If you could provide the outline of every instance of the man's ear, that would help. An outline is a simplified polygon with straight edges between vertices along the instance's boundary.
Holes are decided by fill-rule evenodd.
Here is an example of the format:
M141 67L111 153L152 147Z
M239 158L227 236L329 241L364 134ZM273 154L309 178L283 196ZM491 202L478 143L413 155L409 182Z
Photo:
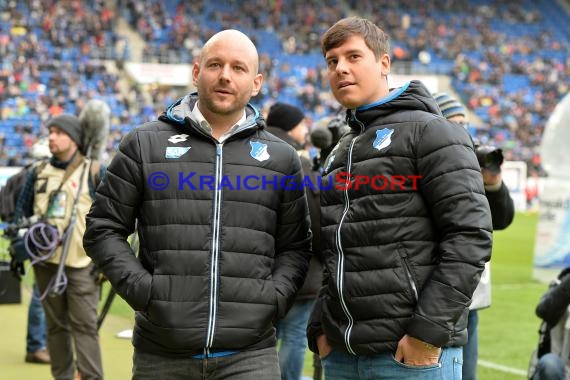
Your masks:
M200 66L199 62L194 62L192 69L192 81L194 86L197 87L197 83L198 77L200 70Z
M382 76L386 76L390 74L391 62L390 56L388 54L384 54L380 57L379 62L379 63L381 70L381 72Z
M263 80L263 76L261 73L257 73L255 77L253 83L252 91L251 96L252 97L256 96L259 92L260 92Z

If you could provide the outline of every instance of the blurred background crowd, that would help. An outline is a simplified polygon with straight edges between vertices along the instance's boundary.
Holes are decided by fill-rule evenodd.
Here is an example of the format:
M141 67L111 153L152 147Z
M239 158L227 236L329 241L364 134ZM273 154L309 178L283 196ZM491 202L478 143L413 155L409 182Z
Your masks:
M483 143L502 147L507 160L526 161L530 175L544 175L538 150L545 124L557 103L570 89L570 12L562 8L570 6L568 1L540 0L431 0L340 0L318 1L284 0L210 0L206 1L150 0L85 1L75 0L0 0L0 166L18 166L31 162L30 147L47 132L42 129L46 120L62 113L78 114L90 98L104 99L112 109L112 127L107 149L110 157L124 134L140 123L155 119L167 105L188 91L188 87L163 86L156 83L141 84L124 69L128 61L169 64L191 64L197 57L203 43L222 28L236 28L251 36L260 53L260 70L265 76L263 91L252 100L257 107L266 109L277 100L301 107L313 125L340 112L325 82L325 68L318 39L334 22L347 15L360 15L371 19L390 34L394 72L398 74L429 74L449 77L452 88L472 112L470 130Z

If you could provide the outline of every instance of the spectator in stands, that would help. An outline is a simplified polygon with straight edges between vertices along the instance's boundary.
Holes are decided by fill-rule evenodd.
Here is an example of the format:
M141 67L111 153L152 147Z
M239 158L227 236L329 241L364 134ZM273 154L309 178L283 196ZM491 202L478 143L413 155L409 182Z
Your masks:
M192 75L197 91L176 101L155 121L132 130L122 141L87 219L87 232L83 241L87 251L117 291L137 313L134 331L133 379L177 378L194 379L279 379L280 375L277 355L274 322L284 317L305 278L310 258L310 221L306 198L302 187L281 191L271 184L289 178L299 184L302 179L301 164L297 153L291 146L266 131L259 111L247 102L260 91L263 77L258 71L258 56L256 47L246 35L236 30L225 30L216 34L205 43L199 60L193 64ZM140 241L139 258L134 256L126 238L134 231L136 220ZM164 187L166 176L180 184ZM235 182L250 178L237 189ZM255 179L259 178L259 187L255 192ZM192 179L191 169L199 179Z
M478 310L489 307L491 302L490 262L487 262L479 283L473 295L468 318L468 342L463 348L463 357L462 380L477 380L478 342ZM480 167L485 188L485 194L489 203L492 218L493 230L503 230L511 224L514 217L514 204L508 189L502 180L501 169L497 166L492 169ZM444 117L460 126L467 127L466 110L463 104L447 93L437 93L434 97ZM475 141L475 149L479 148Z
M313 234L312 242L313 256L311 260L309 270L303 286L297 295L292 307L284 318L277 322L277 336L280 341L279 360L282 380L300 380L302 373L307 345L306 332L307 322L322 282L322 266L320 258L320 200L318 182L319 171L313 170L313 165L308 156L308 152L304 148L308 131L304 113L298 108L289 104L278 102L271 106L267 118L267 130L295 148L300 157L304 178L310 178L313 188L309 186L305 187L305 191L309 207Z
M535 170L543 177L546 174L536 161L544 126L557 103L570 87L570 58L568 58L569 45L559 32L551 32L552 23L557 23L552 17L541 15L541 11L565 17L557 2L530 2L514 12L500 2L478 4L468 1L438 2L411 0L397 3L386 12L383 1L349 1L350 9L343 2L334 2L328 5L303 3L303 6L284 6L281 1L261 9L254 1L230 2L221 9L208 5L204 1L180 2L174 8L157 1L124 0L118 10L147 41L142 61L188 63L213 30L196 21L200 17L220 24L240 23L256 30L251 34L280 31L274 36L281 40L273 43L258 35L265 49L270 49L274 67L263 70L265 88L251 102L261 105L283 96L291 96L293 104L310 104L317 100L317 107L303 108L308 118L318 119L335 111L329 104L332 100L322 83L314 83L310 74L316 65L311 58L317 47L323 25L330 24L348 14L367 14L383 22L392 31L395 48L404 49L417 65L422 61L416 58L421 54L430 51L431 64L422 66L427 70L452 76L455 89L480 118L471 122L482 128L485 143L500 144L509 160L525 160L530 174ZM124 96L116 85L122 77L103 73L105 70L88 59L119 59L120 50L115 47L122 36L117 35L115 15L105 8L105 2L0 2L0 11L17 25L0 30L0 49L4 68L0 71L0 113L2 118L47 118L47 109L55 99L69 113L76 113L75 107L80 108L79 99L102 95L119 102ZM116 115L127 114L124 123L114 123L113 127L119 130L149 120L137 112L138 105L117 105ZM296 63L288 63L289 72L275 69L291 59L279 53L279 46L290 37L295 41ZM19 142L10 137L3 151L0 148L0 165L18 153ZM159 99L154 97L154 112L164 109ZM10 164L24 164L27 157L16 157ZM294 87L287 83L290 78L299 78ZM407 65L395 64L400 73ZM100 67L95 71L85 69L94 66ZM529 33L518 33L521 27ZM535 22L530 28L525 23Z
M309 348L321 356L325 375L331 379L390 378L416 379L437 378L451 379L462 359L461 346L466 343L468 304L491 252L492 238L491 218L477 161L468 133L442 117L435 101L421 82L413 81L400 88L388 89L388 76L390 72L389 39L385 32L366 19L351 17L337 21L324 35L321 44L327 66L330 88L337 101L347 109L347 118L351 131L343 136L325 163L324 188L335 178L348 176L355 181L351 189L323 191L321 195L322 247L325 280L308 327ZM382 183L370 183L377 176L388 178L417 176L419 183L380 188Z

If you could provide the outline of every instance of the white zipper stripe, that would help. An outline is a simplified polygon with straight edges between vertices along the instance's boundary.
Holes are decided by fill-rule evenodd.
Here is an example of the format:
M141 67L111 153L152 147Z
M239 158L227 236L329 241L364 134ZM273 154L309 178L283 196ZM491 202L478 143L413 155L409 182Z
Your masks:
M404 268L407 277L410 285L412 289L416 303L419 299L417 288L410 269L407 259L403 258Z
M206 349L209 353L209 348L212 346L214 337L217 311L218 279L219 245L220 224L221 204L221 194L222 190L220 185L223 171L222 168L222 153L223 143L216 145L216 171L214 195L214 209L213 222L212 245L211 270L210 289L210 298L209 319L206 346Z
M343 310L348 320L348 325L344 334L345 344L349 353L356 355L350 344L350 335L354 324L354 320L349 311L344 299L343 291L344 283L344 255L341 242L341 228L350 206L350 200L348 194L348 187L345 187L344 191L345 201L345 207L337 229L336 243L339 256L339 260L337 268L337 287L339 294L339 299ZM347 167L347 171L350 179L350 174L353 148L355 143L359 136L357 136L352 140L349 152Z

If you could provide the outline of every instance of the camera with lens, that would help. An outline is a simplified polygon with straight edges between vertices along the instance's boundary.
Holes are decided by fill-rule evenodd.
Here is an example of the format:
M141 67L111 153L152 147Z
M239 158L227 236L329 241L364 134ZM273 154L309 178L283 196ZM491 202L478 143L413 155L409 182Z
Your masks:
M350 128L347 124L343 113L339 113L329 120L326 127L320 127L314 128L310 135L310 140L313 146L319 149L319 154L314 157L312 170L318 171L322 171L322 165L332 150L339 140Z
M502 149L493 146L483 145L484 146L477 145L475 147L475 151L479 164L481 168L486 170L493 174L499 174L501 171L501 166L504 160Z
M330 145L335 145L340 139L350 128L346 121L346 117L344 113L338 113L335 117L331 119L327 125L327 129L331 132L332 136L332 141Z
M29 257L24 241L24 237L32 225L38 222L39 218L35 215L29 218L23 218L16 223L7 224L4 230L3 237L10 241L8 250L14 262L22 262L30 258Z
M23 218L17 223L12 223L6 224L3 235L5 238L10 239L15 238L19 236L21 237L27 230L33 222L33 220L27 218Z

